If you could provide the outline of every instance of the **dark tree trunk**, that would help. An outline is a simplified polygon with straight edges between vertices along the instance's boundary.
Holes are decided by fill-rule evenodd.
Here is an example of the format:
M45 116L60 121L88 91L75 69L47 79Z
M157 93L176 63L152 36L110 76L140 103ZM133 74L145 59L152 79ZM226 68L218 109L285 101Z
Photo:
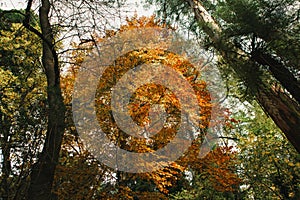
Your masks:
M42 63L46 73L48 86L47 89L48 111L47 115L48 119L48 123L46 137L42 152L39 156L37 163L35 163L32 169L30 184L28 192L28 199L33 200L44 200L55 199L55 195L51 191L54 178L55 169L58 162L60 149L65 126L65 107L62 96L60 85L58 58L55 50L53 32L52 32L48 16L50 8L50 4L49 0L43 0L39 12L40 23L41 29L41 33L32 27L30 25L30 11L32 0L29 0L26 12L26 18L24 22L25 27L37 34L42 40L43 53L42 56Z
M300 104L300 85L298 81L290 71L278 60L277 60L270 55L259 50L255 50L252 54L252 59L260 64L269 66L269 69L273 75L282 85L282 86L286 88L290 94L294 97L296 101Z
M300 153L300 112L298 104L294 102L291 98L284 93L280 91L276 91L268 88L260 88L257 93L256 98L261 106L272 119L276 125L280 128L287 138L295 148Z
M3 200L8 200L10 197L10 189L9 178L11 174L11 164L10 159L11 143L9 140L10 134L10 130L11 124L5 114L0 112L0 134L1 132L0 139L0 144L2 152L2 174L1 176L0 183L3 187L2 196Z

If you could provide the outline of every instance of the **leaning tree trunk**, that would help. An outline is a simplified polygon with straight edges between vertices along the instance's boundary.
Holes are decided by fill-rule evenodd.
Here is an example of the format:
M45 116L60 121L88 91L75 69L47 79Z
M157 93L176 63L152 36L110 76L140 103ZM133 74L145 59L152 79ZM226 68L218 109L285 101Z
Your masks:
M295 76L278 60L277 60L270 55L263 52L259 50L254 50L251 55L253 60L260 64L269 66L269 69L273 76L280 82L283 87L287 89L293 97L294 97L298 104L300 104L300 86L299 82Z
M275 91L275 87L272 91L268 88L262 88L258 90L256 97L259 103L267 113L271 117L275 123L285 134L287 138L296 149L299 153L300 151L300 113L298 104L293 101L289 96L280 90Z
M38 160L33 166L30 178L30 184L28 192L28 199L33 200L44 200L55 199L55 195L51 191L54 178L55 169L58 162L59 154L63 136L65 125L64 119L65 115L65 107L60 86L60 83L58 59L54 46L54 39L48 15L50 10L50 4L49 0L43 0L39 11L39 15L41 31L40 32L30 25L30 13L31 5L33 0L29 0L26 11L26 17L24 21L25 27L32 31L40 37L42 41L42 46L43 50L42 55L42 62L47 78L47 89L48 111L47 115L48 121L46 136L42 152L39 156Z
M300 126L299 85L296 78L280 63L270 56L261 52L255 52L252 56L248 56L244 51L236 47L229 41L225 41L221 36L222 31L219 25L207 11L200 1L196 0L186 0L194 12L196 19L202 26L203 31L207 34L213 43L214 47L231 66L239 77L244 81L246 85L250 87L257 100L264 110L272 119L275 123L282 131L294 147L300 154ZM265 84L257 77L252 77L250 81L247 77L251 77L254 71L259 70L251 67L252 66L256 66L255 63L267 65L270 67L270 71L275 78L280 82L280 84L286 88L296 100L279 90L280 91L275 91L272 85ZM248 63L250 65L236 65L237 62L241 63L241 61ZM256 79L256 84L253 86L253 80Z

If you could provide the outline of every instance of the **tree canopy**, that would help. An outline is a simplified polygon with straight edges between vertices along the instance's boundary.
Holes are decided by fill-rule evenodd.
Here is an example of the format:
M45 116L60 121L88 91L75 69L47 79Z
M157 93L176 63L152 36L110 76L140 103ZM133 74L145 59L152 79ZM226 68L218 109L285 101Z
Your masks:
M251 97L255 97L266 112L283 132L299 153L300 152L299 141L299 125L300 120L299 113L299 48L298 44L299 38L297 33L299 32L299 6L298 1L263 1L257 0L249 1L215 1L217 2L192 0L180 1L175 1L171 5L161 0L148 2L155 3L159 6L159 15L171 23L175 20L181 22L190 30L205 41L204 46L216 50L221 57L222 68L227 76L231 72L237 77Z
M56 1L42 0L38 1L28 0L23 10L0 10L0 163L0 197L5 200L12 199L157 199L299 199L300 187L300 145L299 22L299 2L295 0L219 0L215 1L185 0L168 1L164 0L145 1L145 7L155 5L157 16L128 16L128 1ZM217 103L207 81L217 85L215 77L207 78L216 73L214 66L218 69L225 84L226 95ZM91 121L94 117L106 140L99 139L98 130L94 131ZM171 40L181 53L169 48L171 32L178 33L176 40ZM92 96L86 96L93 87L83 87L78 79L97 87ZM204 52L211 56L211 60L199 57ZM196 62L188 56L195 53L198 57ZM151 155L133 159L132 155ZM186 143L189 147L181 152ZM184 81L176 82L177 77ZM124 54L115 56L119 51Z

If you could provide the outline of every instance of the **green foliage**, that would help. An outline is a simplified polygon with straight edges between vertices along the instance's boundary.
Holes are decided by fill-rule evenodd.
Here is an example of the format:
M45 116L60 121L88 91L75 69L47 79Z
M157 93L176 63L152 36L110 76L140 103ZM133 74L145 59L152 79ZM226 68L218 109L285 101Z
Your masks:
M224 36L233 40L241 46L247 51L258 49L262 49L271 53L276 53L289 67L293 70L299 70L299 56L300 52L299 39L299 16L299 4L294 0L283 0L285 1L278 0L272 1L266 0L262 1L258 0L227 0L225 1L219 1L217 4L216 16L223 21L221 24L224 29Z
M270 118L267 117L260 108L256 105L249 108L248 107L249 113L241 111L235 115L235 119L241 121L238 123L232 123L234 128L231 133L235 135L238 138L237 145L239 149L239 160L238 170L241 177L244 181L243 191L248 199L250 199L252 195L256 199L299 199L300 189L300 159L299 155L289 142L286 139Z
M26 191L27 184L26 180L29 174L31 165L33 161L36 157L41 144L46 121L45 115L46 111L46 80L42 73L42 69L40 65L41 48L38 38L24 29L20 23L11 23L10 26L0 30L0 58L1 56L0 65L0 134L1 164L2 171L0 179L1 184L0 191L0 196L7 198L21 198ZM11 21L15 22L18 15L12 17Z
M235 79L240 83L236 83L242 91L239 93L247 94L248 90L245 87L245 80L252 91L256 92L256 84L260 79L269 84L274 84L274 78L270 76L270 69L266 66L254 64L249 61L254 53L259 52L263 52L273 56L278 61L282 62L287 69L292 72L293 76L299 77L300 64L299 54L300 56L299 35L299 4L297 0L248 0L222 0L217 1L199 1L214 18L222 30L222 35L221 39L227 42L231 42L245 53L242 58L238 53L235 57L223 58L220 68L225 74L231 76L230 79ZM203 33L202 27L209 26L195 21L195 15L187 2L182 0L174 1L170 4L163 0L157 0L155 1L147 1L148 3L158 5L158 16L165 19L171 23L176 23L194 33L197 39L201 39L202 44L208 48L215 47L213 43ZM232 49L227 49L226 52L235 51ZM241 67L232 67L233 64ZM183 7L183 10L177 9ZM238 68L242 69L237 72ZM277 70L282 71L279 67ZM234 68L235 72L230 68ZM238 78L234 73L238 74Z
M13 26L13 24L22 24L25 17L25 10L18 10L14 9L10 10L4 10L0 9L0 21L1 19L0 28L2 30L7 30L7 31L11 30L11 26ZM30 24L34 27L38 27L38 21L39 23L38 16L32 12L31 13L31 19Z
M8 12L1 9L0 10L0 18L2 22L0 24L0 29L3 30L8 30L10 29L12 24L15 23L22 23L24 17L23 17L22 13L26 13L18 10L11 10Z

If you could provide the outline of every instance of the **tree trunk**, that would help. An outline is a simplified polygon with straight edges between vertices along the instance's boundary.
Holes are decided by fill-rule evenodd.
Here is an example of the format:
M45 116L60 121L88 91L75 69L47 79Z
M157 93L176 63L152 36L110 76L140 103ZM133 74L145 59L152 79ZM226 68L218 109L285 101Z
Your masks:
M29 14L32 0L29 0L27 8L27 17L24 21L24 25L30 30L37 34L42 40L43 53L42 56L42 62L47 78L47 88L48 114L47 112L48 121L46 137L42 152L39 156L39 158L32 168L30 184L28 192L28 199L33 200L44 200L55 199L55 195L51 191L54 178L55 169L58 162L60 149L65 126L65 107L60 86L59 68L57 55L54 46L54 39L48 16L50 8L50 4L49 0L43 0L39 12L40 23L41 29L41 33L37 32L33 27L30 27L29 21L30 17Z
M258 90L256 97L259 103L270 117L271 117L275 124L280 128L287 138L296 149L299 153L300 151L300 113L299 106L288 96L284 93L280 91L275 91L275 89L271 90L268 88L262 88Z
M217 22L212 17L198 0L185 0L188 2L194 13L197 21L199 21L202 26L203 31L209 36L215 48L223 57L228 63L231 63L234 70L250 88L257 100L264 110L273 120L282 131L294 147L300 154L300 108L299 103L293 100L293 99L282 92L274 90L271 85L263 84L259 77L252 77L250 82L246 77L251 77L257 69L250 67L255 66L253 62L270 66L270 69L274 76L281 84L289 89L294 98L298 100L299 96L299 86L291 73L286 71L286 68L282 69L282 65L266 54L260 54L250 57L242 50L237 48L229 41L224 41L221 37L221 29ZM238 61L241 62L241 61L249 63L249 65L239 66L234 63ZM257 82L253 88L253 78L256 78L256 82ZM294 84L291 86L287 86L288 81ZM280 72L276 72L280 69ZM244 75L248 73L248 76ZM240 54L244 57L239 56Z
M6 200L10 199L10 189L9 178L11 174L11 165L10 158L11 146L11 142L9 141L11 124L10 120L7 118L5 114L0 112L0 145L2 152L1 151L2 157L2 163L1 161L2 168L2 172L0 180L3 189L2 194L2 200Z
M259 50L256 50L252 52L251 58L258 63L264 65L268 65L270 70L273 75L282 85L282 86L286 88L299 104L300 104L300 85L298 81L292 73L279 61L274 58L270 55Z

